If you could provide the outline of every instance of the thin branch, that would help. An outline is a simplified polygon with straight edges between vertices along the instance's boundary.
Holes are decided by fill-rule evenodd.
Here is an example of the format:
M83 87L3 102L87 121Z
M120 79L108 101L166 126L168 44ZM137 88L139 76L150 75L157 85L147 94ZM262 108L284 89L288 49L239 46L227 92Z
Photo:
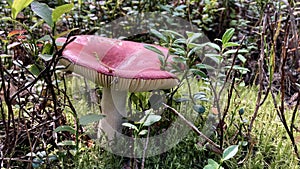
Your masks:
M253 125L258 113L258 111L261 105L261 100L262 92L264 87L263 82L263 74L264 56L264 47L265 43L264 42L265 38L266 26L268 15L265 15L263 19L263 24L261 36L261 42L260 47L261 45L260 53L260 57L258 62L259 70L259 90L257 96L256 102L256 106L252 117L248 128L248 135L249 137L252 130Z
M172 110L173 114L174 113L181 119L194 131L201 137L203 138L212 145L219 150L220 150L220 146L218 145L205 135L200 131L199 131L197 127L189 121L182 115L176 110L168 105L164 103L162 103L165 107L171 110Z

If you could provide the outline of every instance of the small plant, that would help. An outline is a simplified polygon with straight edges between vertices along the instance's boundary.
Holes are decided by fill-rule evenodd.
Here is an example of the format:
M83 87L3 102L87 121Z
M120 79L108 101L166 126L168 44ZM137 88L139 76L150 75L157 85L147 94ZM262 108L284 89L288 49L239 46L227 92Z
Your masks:
M238 151L238 147L240 146L236 145L232 145L228 147L224 150L224 151L222 155L222 157L219 162L219 163L212 159L208 159L208 164L203 168L206 169L225 169L222 166L223 162L228 160L234 157Z

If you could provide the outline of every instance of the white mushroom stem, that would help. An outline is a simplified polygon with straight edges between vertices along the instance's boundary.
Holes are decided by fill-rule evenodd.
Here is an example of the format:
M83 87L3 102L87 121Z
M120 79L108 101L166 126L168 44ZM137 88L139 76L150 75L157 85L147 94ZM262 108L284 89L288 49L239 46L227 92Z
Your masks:
M127 115L126 109L127 91L118 91L111 88L109 88L103 87L102 94L102 99L101 104L102 112L106 117L101 120L99 128L100 127L106 135L109 141L113 140L114 137L120 135L122 127L123 119L123 117L126 117Z

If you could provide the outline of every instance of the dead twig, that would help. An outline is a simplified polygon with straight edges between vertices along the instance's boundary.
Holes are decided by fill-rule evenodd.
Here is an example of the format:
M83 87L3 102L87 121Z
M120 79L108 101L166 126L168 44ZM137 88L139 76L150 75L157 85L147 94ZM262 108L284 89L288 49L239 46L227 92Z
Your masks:
M218 145L205 135L200 131L199 131L197 127L189 121L182 115L176 110L168 105L164 103L162 103L165 107L171 110L172 110L173 114L174 113L182 120L194 131L201 137L211 144L212 145L219 150L220 150L220 146Z

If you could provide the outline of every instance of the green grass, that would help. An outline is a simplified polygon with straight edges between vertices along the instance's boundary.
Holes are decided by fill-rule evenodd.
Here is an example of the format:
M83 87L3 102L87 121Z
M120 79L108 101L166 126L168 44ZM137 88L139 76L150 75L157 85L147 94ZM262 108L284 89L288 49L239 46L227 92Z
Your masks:
M294 155L291 143L275 111L272 98L268 97L265 103L260 109L251 134L253 146L251 155L248 154L249 146L240 146L238 154L232 159L225 162L224 167L229 168L298 168L296 156ZM160 168L168 168L172 169L183 168L203 168L207 163L208 158L212 158L216 161L220 160L220 156L196 144L201 140L194 132L190 132L182 141L170 150L162 154L147 158L145 162L145 168L153 169ZM257 92L257 87L237 87L238 95L234 93L229 113L226 119L227 128L225 132L225 148L230 145L236 144L240 141L247 141L246 137L239 136L235 138L239 125L243 124L238 114L238 109L243 108L246 113L242 116L245 121L245 125L247 126L254 112ZM84 145L76 160L72 160L71 166L77 168L120 168L129 160L105 151L96 144L89 148ZM81 113L90 111L90 108L84 103L84 99L79 99L75 105ZM192 105L190 102L184 102L176 109L193 114ZM205 85L202 83L192 82L193 85L191 89L192 93L204 91ZM176 95L176 97L187 97L187 87L183 86ZM207 114L211 107L211 102L200 102L205 105L207 112L202 116L206 120ZM202 120L198 117L194 122L200 129L203 124ZM65 161L61 166L68 166L71 161ZM286 109L287 118L292 110ZM217 142L215 134L210 137ZM246 135L246 131L242 129L242 133ZM141 159L134 160L141 162Z

